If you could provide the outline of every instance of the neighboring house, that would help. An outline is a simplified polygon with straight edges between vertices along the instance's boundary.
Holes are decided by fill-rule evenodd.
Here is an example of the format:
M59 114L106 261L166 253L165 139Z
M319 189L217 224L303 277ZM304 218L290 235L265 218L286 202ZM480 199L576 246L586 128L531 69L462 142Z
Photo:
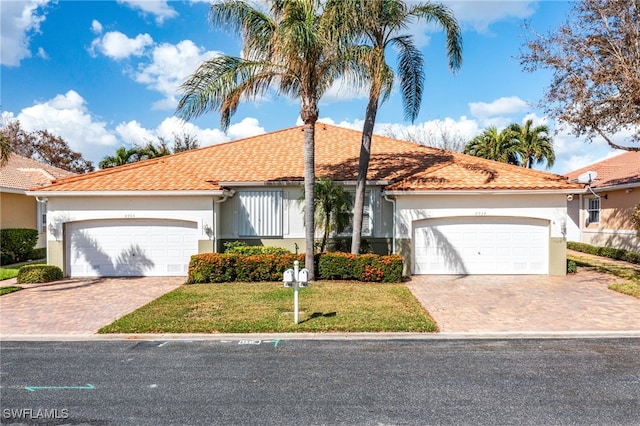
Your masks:
M40 163L34 160L12 153L7 164L0 168L0 229L20 228L37 229L40 234L37 247L46 247L46 216L47 208L45 201L32 196L26 195L27 190L36 186L48 185L56 179L70 176L75 174L56 167Z
M630 218L633 208L640 203L640 152L630 151L566 174L569 180L578 181L580 176L586 178L589 172L595 172L595 179L589 184L583 184L584 190L576 193L568 203L567 207L569 220L568 219L567 239L599 246L621 248L629 250L640 251L640 240L632 226Z
M34 188L30 194L48 199L48 262L62 267L66 275L186 275L190 256L197 253L221 250L225 241L243 240L253 244L281 246L294 250L305 245L301 196L303 189L303 128L297 127L64 179L46 187ZM566 197L583 186L569 183L560 176L428 147L375 135L373 139L369 174L364 239L378 253L398 253L405 257L405 274L544 274L563 275L566 271ZM319 123L316 127L316 177L326 177L355 189L361 132Z

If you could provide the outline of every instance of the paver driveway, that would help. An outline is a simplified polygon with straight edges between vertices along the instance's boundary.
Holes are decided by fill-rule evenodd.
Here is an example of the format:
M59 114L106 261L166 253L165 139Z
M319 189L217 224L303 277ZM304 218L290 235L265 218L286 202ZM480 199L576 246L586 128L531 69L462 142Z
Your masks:
M438 276L432 275L414 276L407 285L436 322L442 332L569 332L592 331L640 331L640 299L618 293L606 288L610 283L622 280L617 277L580 268L579 272L565 277L539 276L489 276L485 275L467 276Z
M406 284L438 324L442 332L560 332L583 331L640 331L640 299L607 290L607 285L619 279L611 275L580 269L579 273L564 277L530 276L415 276ZM146 277L142 278L111 278L75 279L45 284L23 285L26 289L0 297L0 333L5 339L17 334L89 334L182 284L185 277ZM6 280L2 285L11 285Z
M15 334L80 334L95 333L101 327L153 300L161 295L178 287L185 282L186 277L142 277L138 278L98 278L72 279L42 284L20 284L23 289L0 297L0 334L5 337ZM2 286L11 285L6 281L2 281Z

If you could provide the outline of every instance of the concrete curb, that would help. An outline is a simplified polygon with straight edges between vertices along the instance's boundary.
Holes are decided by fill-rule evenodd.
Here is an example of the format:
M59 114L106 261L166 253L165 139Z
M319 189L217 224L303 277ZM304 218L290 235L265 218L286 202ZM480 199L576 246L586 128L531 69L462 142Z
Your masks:
M230 340L234 341L251 340L343 340L485 340L493 339L502 340L527 339L579 339L640 338L640 330L635 331L583 331L549 332L505 332L423 333L281 333L237 334L4 334L0 335L0 342L19 341L217 341Z

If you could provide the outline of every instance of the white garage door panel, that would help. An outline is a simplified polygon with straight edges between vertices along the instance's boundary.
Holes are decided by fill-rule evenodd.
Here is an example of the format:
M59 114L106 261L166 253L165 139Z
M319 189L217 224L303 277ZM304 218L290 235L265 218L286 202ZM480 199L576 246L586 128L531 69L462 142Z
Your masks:
M197 253L198 230L195 222L172 220L151 220L132 219L128 220L102 220L71 223L67 225L67 266L70 276L180 276L187 275L190 256Z
M548 274L548 222L544 220L524 218L492 217L456 217L431 219L417 222L414 228L414 274Z

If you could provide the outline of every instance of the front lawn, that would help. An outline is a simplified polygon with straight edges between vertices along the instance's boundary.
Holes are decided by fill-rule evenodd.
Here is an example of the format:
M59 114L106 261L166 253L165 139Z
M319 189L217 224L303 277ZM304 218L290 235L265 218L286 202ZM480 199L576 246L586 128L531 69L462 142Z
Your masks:
M16 286L7 286L3 287L0 287L0 296L11 293L17 291L21 290L23 288Z
M99 333L257 333L280 332L436 332L437 326L403 284L382 284L351 282L314 282L307 288L299 289L299 323L295 326L293 311L293 289L283 287L281 283L240 283L184 285L101 329Z
M640 272L631 267L618 266L610 263L600 262L598 260L580 256L575 256L569 255L567 259L575 261L578 266L590 268L600 272L607 273L626 279L626 282L622 283L616 283L609 285L609 289L635 297L640 299Z

